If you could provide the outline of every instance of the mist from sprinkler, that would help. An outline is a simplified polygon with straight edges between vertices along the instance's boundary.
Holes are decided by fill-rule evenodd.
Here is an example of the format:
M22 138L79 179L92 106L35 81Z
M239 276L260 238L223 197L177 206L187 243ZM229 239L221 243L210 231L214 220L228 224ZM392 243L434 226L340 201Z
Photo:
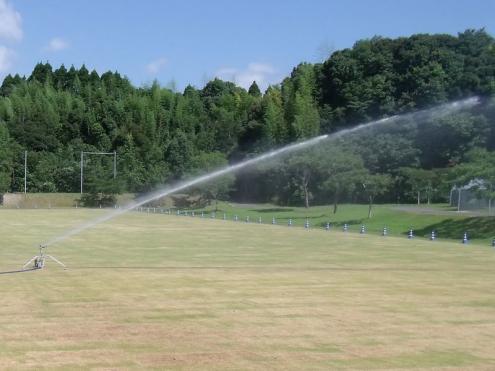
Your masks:
M107 214L82 224L71 229L60 235L56 236L41 244L41 246L47 247L60 242L95 226L112 219L155 200L199 184L207 182L214 179L284 155L304 149L315 146L324 142L336 140L344 136L370 128L387 124L404 119L415 119L419 122L429 119L439 118L457 111L474 107L481 102L478 97L473 97L445 104L428 109L389 117L365 123L348 129L344 129L331 134L326 134L280 148L252 158L220 169L201 176L166 187L139 198L122 207L123 208L113 210Z

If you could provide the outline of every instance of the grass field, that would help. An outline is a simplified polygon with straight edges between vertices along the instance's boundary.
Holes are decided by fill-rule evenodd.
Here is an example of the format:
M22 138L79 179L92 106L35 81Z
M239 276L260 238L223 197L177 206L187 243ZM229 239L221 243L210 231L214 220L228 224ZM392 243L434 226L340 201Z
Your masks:
M58 208L62 207L67 208L74 207L80 204L81 193L26 193L28 194L20 193L8 193L3 195L3 207L8 208ZM116 196L118 204L122 205L127 203L134 198L134 194L127 193Z
M252 222L257 222L260 217L264 223L270 224L273 216L279 224L287 224L290 218L295 227L302 227L307 219L313 228L324 228L329 221L333 228L342 229L343 224L348 224L351 231L357 232L364 223L368 232L375 234L381 234L383 227L387 226L389 234L397 236L405 236L411 227L417 237L429 238L432 231L436 231L437 237L443 239L461 240L465 231L469 234L469 239L476 243L490 245L495 236L495 216L488 216L486 211L476 213L466 212L457 213L454 208L444 204L420 205L396 205L392 204L378 205L373 206L373 215L371 219L367 218L368 206L360 204L347 204L339 205L338 213L334 214L332 205L324 206L314 206L308 209L301 207L283 207L271 204L242 204L227 202L219 202L218 206L213 205L203 208L193 208L198 213L204 211L207 216L216 209L219 218L225 212L230 220L236 215L241 221L245 221L248 215ZM43 193L23 194L5 194L3 208L45 208L70 208L79 203L80 194L68 193ZM176 207L184 209L180 204L188 199L187 195L175 195L161 200L155 204L164 207ZM134 198L134 194L123 194L118 196L118 205L125 205Z
M348 224L351 231L358 232L363 224L370 233L380 235L385 225L388 229L389 234L399 236L406 236L411 227L414 231L416 236L426 238L431 237L431 231L435 230L439 239L451 239L459 241L462 239L464 232L468 232L469 238L480 244L490 245L492 240L495 236L495 216L474 216L470 213L458 213L452 208L444 204L416 206L412 205L374 205L372 218L367 219L368 205L350 204L340 205L337 213L333 214L333 206L315 206L308 209L301 207L283 207L267 204L257 204L249 205L221 202L218 206L217 216L221 217L223 212L227 213L230 220L236 214L242 222L249 216L251 221L256 222L260 216L263 222L270 223L274 216L278 224L287 225L289 219L292 219L293 225L303 227L307 218L312 227L324 228L327 222L331 223L333 227L341 230L344 224ZM215 209L215 205L202 209L208 213Z
M284 227L141 213L130 213L51 247L49 252L70 266L66 272L50 262L43 271L0 274L0 369L35 369L59 370L89 369L262 369L443 369L495 370L495 249L481 245L399 238ZM0 209L0 272L16 270L36 251L36 244L76 224L101 214L101 210L18 210Z

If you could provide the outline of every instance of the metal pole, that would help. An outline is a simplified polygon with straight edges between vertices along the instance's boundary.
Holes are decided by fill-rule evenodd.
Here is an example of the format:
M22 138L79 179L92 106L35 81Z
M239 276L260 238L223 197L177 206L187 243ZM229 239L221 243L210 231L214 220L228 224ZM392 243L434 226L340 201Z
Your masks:
M461 188L459 188L458 191L458 200L457 211L460 212L461 204Z
M80 172L81 170L80 177L80 192L82 195L83 191L83 153L85 152L81 151L81 155Z
M25 151L24 154L25 154L24 159L24 192L26 195L27 191L27 151Z
M116 163L116 151L114 151L114 170L113 168L114 176L114 180L116 177L117 170Z

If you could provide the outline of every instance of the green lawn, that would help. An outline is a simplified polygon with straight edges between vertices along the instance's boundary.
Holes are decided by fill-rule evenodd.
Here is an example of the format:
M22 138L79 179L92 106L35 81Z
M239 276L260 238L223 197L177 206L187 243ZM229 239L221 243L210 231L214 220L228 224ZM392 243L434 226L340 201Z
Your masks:
M461 241L464 233L468 232L469 239L474 243L490 245L495 236L495 216L474 216L470 214L458 213L452 208L445 204L426 205L419 207L412 205L375 205L373 209L372 218L368 220L368 205L349 204L339 205L337 214L333 214L333 206L315 206L308 209L301 207L284 207L268 204L255 204L249 205L224 202L219 202L216 218L221 218L225 212L228 219L233 219L236 214L240 221L245 221L249 215L250 222L257 222L261 216L263 223L271 224L273 216L278 224L287 225L290 218L294 227L303 227L307 219L312 228L325 228L328 221L334 229L342 229L344 224L348 224L351 232L359 232L361 225L365 225L367 233L380 234L386 226L389 234L397 236L406 236L409 230L413 229L417 237L428 239L434 229L439 239L449 239ZM41 208L74 207L78 202L79 194L38 193L26 195L19 194L5 196L8 201L6 208L15 208L17 204L22 208ZM199 214L204 211L207 218L215 209L215 205L203 208L188 208ZM118 204L124 205L134 198L133 194L123 194L118 197ZM173 198L168 198L160 204L173 205Z
M311 227L324 228L327 222L330 222L333 228L341 230L344 224L348 224L351 232L359 232L363 223L369 233L381 234L385 225L391 235L407 235L408 230L412 228L418 237L429 238L432 230L436 230L438 238L462 241L463 233L467 231L472 242L489 245L495 236L495 217L472 217L458 214L446 205L431 205L420 208L408 206L386 205L374 205L372 218L367 218L368 206L352 204L340 205L337 213L333 214L333 206L317 206L307 209L303 207L281 207L267 204L263 205L246 205L221 202L218 207L216 216L221 218L225 212L230 220L237 214L242 222L249 216L251 222L257 222L260 216L263 223L271 223L274 216L278 224L287 225L289 219L292 219L293 225L303 227L307 218ZM215 209L214 205L203 209L197 209L196 213L204 210L208 215ZM412 209L405 212L404 209ZM434 211L438 210L437 216Z
M209 369L213 370L308 369L415 369L495 370L495 269L495 249L474 244L467 246L454 242L362 235L355 233L229 222L225 221L133 212L51 247L49 252L68 265L66 272L50 262L43 271L0 274L0 369L72 370L77 369ZM0 209L0 272L16 270L35 252L38 243L84 221L100 215L105 211L80 209L24 210Z

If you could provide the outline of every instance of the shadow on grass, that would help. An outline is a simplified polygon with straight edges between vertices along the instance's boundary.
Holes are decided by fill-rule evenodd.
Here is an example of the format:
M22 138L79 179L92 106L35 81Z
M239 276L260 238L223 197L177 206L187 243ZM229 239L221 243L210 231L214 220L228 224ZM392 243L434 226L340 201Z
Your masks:
M250 211L254 212L263 213L272 213L285 212L289 212L294 210L291 208L284 208L280 207L282 208L275 208L257 209L251 209Z
M443 238L462 239L464 232L468 233L469 238L483 239L490 238L495 238L495 217L471 217L473 218L457 219L448 219L438 223L430 225L416 231L416 235L426 236L430 235L431 231L435 231L439 237Z
M343 224L346 224L349 226L356 225L362 226L360 225L366 225L366 221L369 221L369 219L361 218L363 219L357 219L341 221L330 221L332 220L327 221L331 224L331 226L337 227L341 227L345 225ZM322 227L326 227L326 222L322 222L318 224L318 225Z
M319 219L325 216L324 214L319 214L321 215L303 216L289 216L291 215L280 217L281 220L285 220L292 219L293 221L302 220L300 221L305 221L306 219L310 220Z

